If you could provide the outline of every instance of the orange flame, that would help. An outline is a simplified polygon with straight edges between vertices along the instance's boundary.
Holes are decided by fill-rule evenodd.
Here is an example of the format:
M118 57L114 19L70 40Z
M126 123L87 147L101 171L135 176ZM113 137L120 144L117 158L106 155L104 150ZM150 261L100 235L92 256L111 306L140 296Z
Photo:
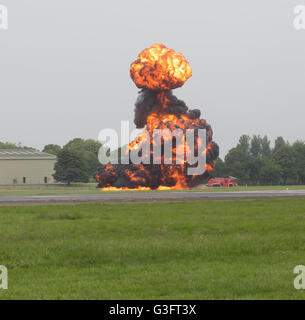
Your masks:
M153 113L147 117L146 131L139 134L135 140L131 142L126 150L126 155L132 150L140 150L145 143L153 144L157 143L153 138L154 129L169 129L168 134L163 136L164 141L172 140L171 132L178 128L182 129L182 133L185 134L185 130L189 128L207 126L205 119L191 119L185 115L179 115L158 113ZM188 189L191 181L196 179L198 176L187 177L184 170L187 163L187 155L194 151L187 144L185 138L183 143L172 145L173 156L171 160L175 163L175 157L179 156L179 159L184 159L184 164L170 166L165 168L164 163L168 163L168 159L163 154L161 157L161 170L162 174L160 178L161 185L155 190L177 190ZM129 180L139 185L136 187L131 189L126 187L118 188L110 186L100 189L103 191L136 190L151 190L151 188L144 186L147 178L152 174L147 170L143 164L139 164L136 171L125 169L123 173L131 179ZM109 164L105 167L105 172L111 175L116 175L113 165ZM202 156L205 156L212 148L212 142L209 142L206 147L202 152ZM206 163L206 173L213 171L213 163L210 164ZM202 145L203 141L198 137L197 141L198 145ZM211 128L206 132L209 137L212 133ZM166 186L166 185L170 179L172 186ZM151 149L149 156L153 156L153 149ZM145 173L143 177L142 173ZM164 107L166 110L166 105ZM148 134L143 133L148 132Z
M146 129L149 135L142 133L139 134L135 140L130 143L126 151L127 153L131 150L136 150L140 149L142 144L147 143L156 143L153 138L153 133L154 129L169 129L169 136L164 135L163 137L164 141L168 140L172 140L171 132L178 128L183 130L184 134L186 129L200 126L207 123L204 119L191 119L186 115L179 115L158 113L154 113L148 116ZM180 158L184 159L184 165L180 166L173 166L166 171L164 171L164 175L161 177L161 181L169 178L173 180L175 184L173 187L169 187L169 189L165 186L159 187L159 190L177 190L186 189L188 188L188 184L185 173L183 169L187 162L186 157L184 157L194 151L187 145L185 138L184 143L175 145L177 146L172 146L173 153ZM129 176L130 180L141 183L146 181L141 176L137 176L135 172L125 170L125 174ZM212 142L210 142L202 153L202 157L212 148ZM206 172L211 172L213 169L213 164L206 164ZM164 168L163 164L168 160L165 156L162 156L161 163L162 163L161 167ZM198 138L197 142L199 146L202 145L203 141ZM140 165L140 170L145 171L144 165ZM163 108L166 109L166 100L165 98ZM211 129L206 132L209 136L211 133ZM148 171L146 175L149 175ZM195 180L196 176L193 177Z
M130 75L138 88L145 88L153 90L168 90L180 87L184 84L186 80L190 78L192 74L192 69L182 53L177 53L172 49L167 49L164 45L156 43L149 48L147 48L140 53L137 60L131 64L130 71Z
M125 187L118 188L110 186L110 187L101 188L101 191L149 191L153 190L149 187L143 187L139 186L136 188L132 189ZM154 190L158 191L173 190L178 190L178 188L174 187L161 186Z
M138 88L143 88L158 91L149 94L155 95L158 101L157 106L146 118L146 130L139 134L135 140L131 142L126 150L126 156L133 150L139 151L142 155L141 150L144 144L149 143L150 147L148 154L144 154L145 160L151 160L155 155L153 149L158 144L164 144L173 141L173 131L177 135L174 139L175 143L171 143L172 151L171 157L166 153L156 155L160 166L157 170L154 166L152 170L148 169L147 165L139 164L135 166L120 167L123 169L117 170L116 166L109 164L104 167L101 176L97 175L96 179L100 186L103 186L102 191L136 190L168 190L187 189L201 182L200 177L195 175L191 176L187 175L187 169L189 165L187 162L187 156L194 150L186 143L185 134L187 129L193 129L206 128L207 132L206 142L207 142L205 150L200 149L202 157L209 156L209 163L206 163L206 171L201 177L207 177L208 173L212 171L214 166L213 151L215 147L212 137L212 132L211 128L206 121L195 116L191 116L187 107L185 113L181 112L171 112L173 104L169 90L181 87L192 74L192 70L188 62L181 53L176 53L173 49L169 49L161 44L155 44L139 53L137 60L132 63L130 67L130 76ZM157 143L153 139L155 129L165 129ZM115 183L121 178L126 181L130 188L125 187L124 183ZM202 146L204 141L198 136L196 139L198 146ZM178 132L183 132L183 141L181 138L182 133L177 133L177 129L183 129ZM150 161L143 161L143 163L150 163ZM113 186L124 186L119 188Z

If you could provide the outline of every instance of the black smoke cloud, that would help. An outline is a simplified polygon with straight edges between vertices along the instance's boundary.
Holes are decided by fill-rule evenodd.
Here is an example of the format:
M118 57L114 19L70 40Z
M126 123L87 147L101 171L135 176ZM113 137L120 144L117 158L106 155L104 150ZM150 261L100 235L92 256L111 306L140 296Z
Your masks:
M198 109L189 110L185 102L179 99L174 95L173 95L171 90L162 92L167 100L166 107L164 110L163 106L164 106L163 102L159 99L160 95L160 91L153 91L146 89L142 89L139 93L138 99L135 104L135 113L134 122L137 128L143 128L145 127L148 116L154 113L158 113L162 112L164 114L185 115L192 119L200 118L201 111Z
M184 165L146 164L116 164L102 165L94 175L98 182L98 187L102 188L106 187L129 188L148 187L152 189L156 189L160 186L174 187L177 182L174 177L176 173L184 177L184 183L183 188L193 187L201 183L206 182L209 176L208 170L204 174L197 176L187 176L187 170L190 166L188 163ZM171 90L167 91L154 91L146 89L142 89L139 93L135 106L135 113L134 122L137 128L144 128L147 123L147 119L152 113L161 114L172 114L178 116L184 115L189 119L199 119L201 114L200 110L196 109L190 110L184 102L173 95ZM185 129L206 129L207 134L206 139L206 143L209 147L206 154L206 162L212 167L219 154L219 149L217 144L212 141L213 132L211 128L204 119L196 122L197 124L187 125Z

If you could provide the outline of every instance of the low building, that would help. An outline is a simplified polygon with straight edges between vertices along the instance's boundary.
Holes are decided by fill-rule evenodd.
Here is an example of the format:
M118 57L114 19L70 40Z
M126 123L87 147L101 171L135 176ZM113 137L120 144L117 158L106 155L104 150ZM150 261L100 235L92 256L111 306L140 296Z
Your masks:
M0 185L27 184L42 184L53 183L54 166L56 161L56 156L38 151L25 149L0 149Z

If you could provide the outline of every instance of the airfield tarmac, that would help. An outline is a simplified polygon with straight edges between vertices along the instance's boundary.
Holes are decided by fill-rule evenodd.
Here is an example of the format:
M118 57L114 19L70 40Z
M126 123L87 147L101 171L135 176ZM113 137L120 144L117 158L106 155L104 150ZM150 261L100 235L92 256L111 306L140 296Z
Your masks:
M227 191L223 192L219 191L215 192L189 191L168 191L164 192L160 191L147 191L115 192L102 192L99 194L63 194L41 195L0 195L0 206L9 205L38 205L61 204L95 203L118 203L122 202L126 203L139 202L153 202L192 201L212 201L264 199L270 199L305 198L305 190L268 190L264 191Z

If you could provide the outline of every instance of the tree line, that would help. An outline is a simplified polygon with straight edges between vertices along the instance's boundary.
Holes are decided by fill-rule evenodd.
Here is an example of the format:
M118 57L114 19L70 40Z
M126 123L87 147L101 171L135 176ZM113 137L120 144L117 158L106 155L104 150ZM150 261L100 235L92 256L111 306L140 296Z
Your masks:
M232 176L238 178L239 185L284 185L301 184L305 185L305 142L299 140L291 144L280 137L275 140L272 148L271 143L267 136L254 135L251 137L248 135L242 135L235 147L229 150L224 159L218 158L212 173L212 177L227 177ZM98 158L98 152L102 144L92 139L85 140L80 138L77 138L70 141L63 147L55 144L47 144L42 151L57 156L57 161L55 165L55 172L54 177L56 181L64 182L68 184L72 182L87 182L94 181L92 175L100 165ZM33 148L25 147L20 144L16 144L0 142L0 149L16 149L23 148L35 150Z
M297 141L291 144L283 139L283 137L278 137L274 142L274 146L271 148L271 142L267 136L254 135L251 137L248 135L242 135L235 147L229 150L223 160L220 158L216 161L213 173L213 177L227 177L232 176L237 177L240 185L282 185L305 184L305 145L304 141Z
M24 146L20 143L16 144L8 142L1 142L0 140L0 149L20 149L35 150L34 148Z

